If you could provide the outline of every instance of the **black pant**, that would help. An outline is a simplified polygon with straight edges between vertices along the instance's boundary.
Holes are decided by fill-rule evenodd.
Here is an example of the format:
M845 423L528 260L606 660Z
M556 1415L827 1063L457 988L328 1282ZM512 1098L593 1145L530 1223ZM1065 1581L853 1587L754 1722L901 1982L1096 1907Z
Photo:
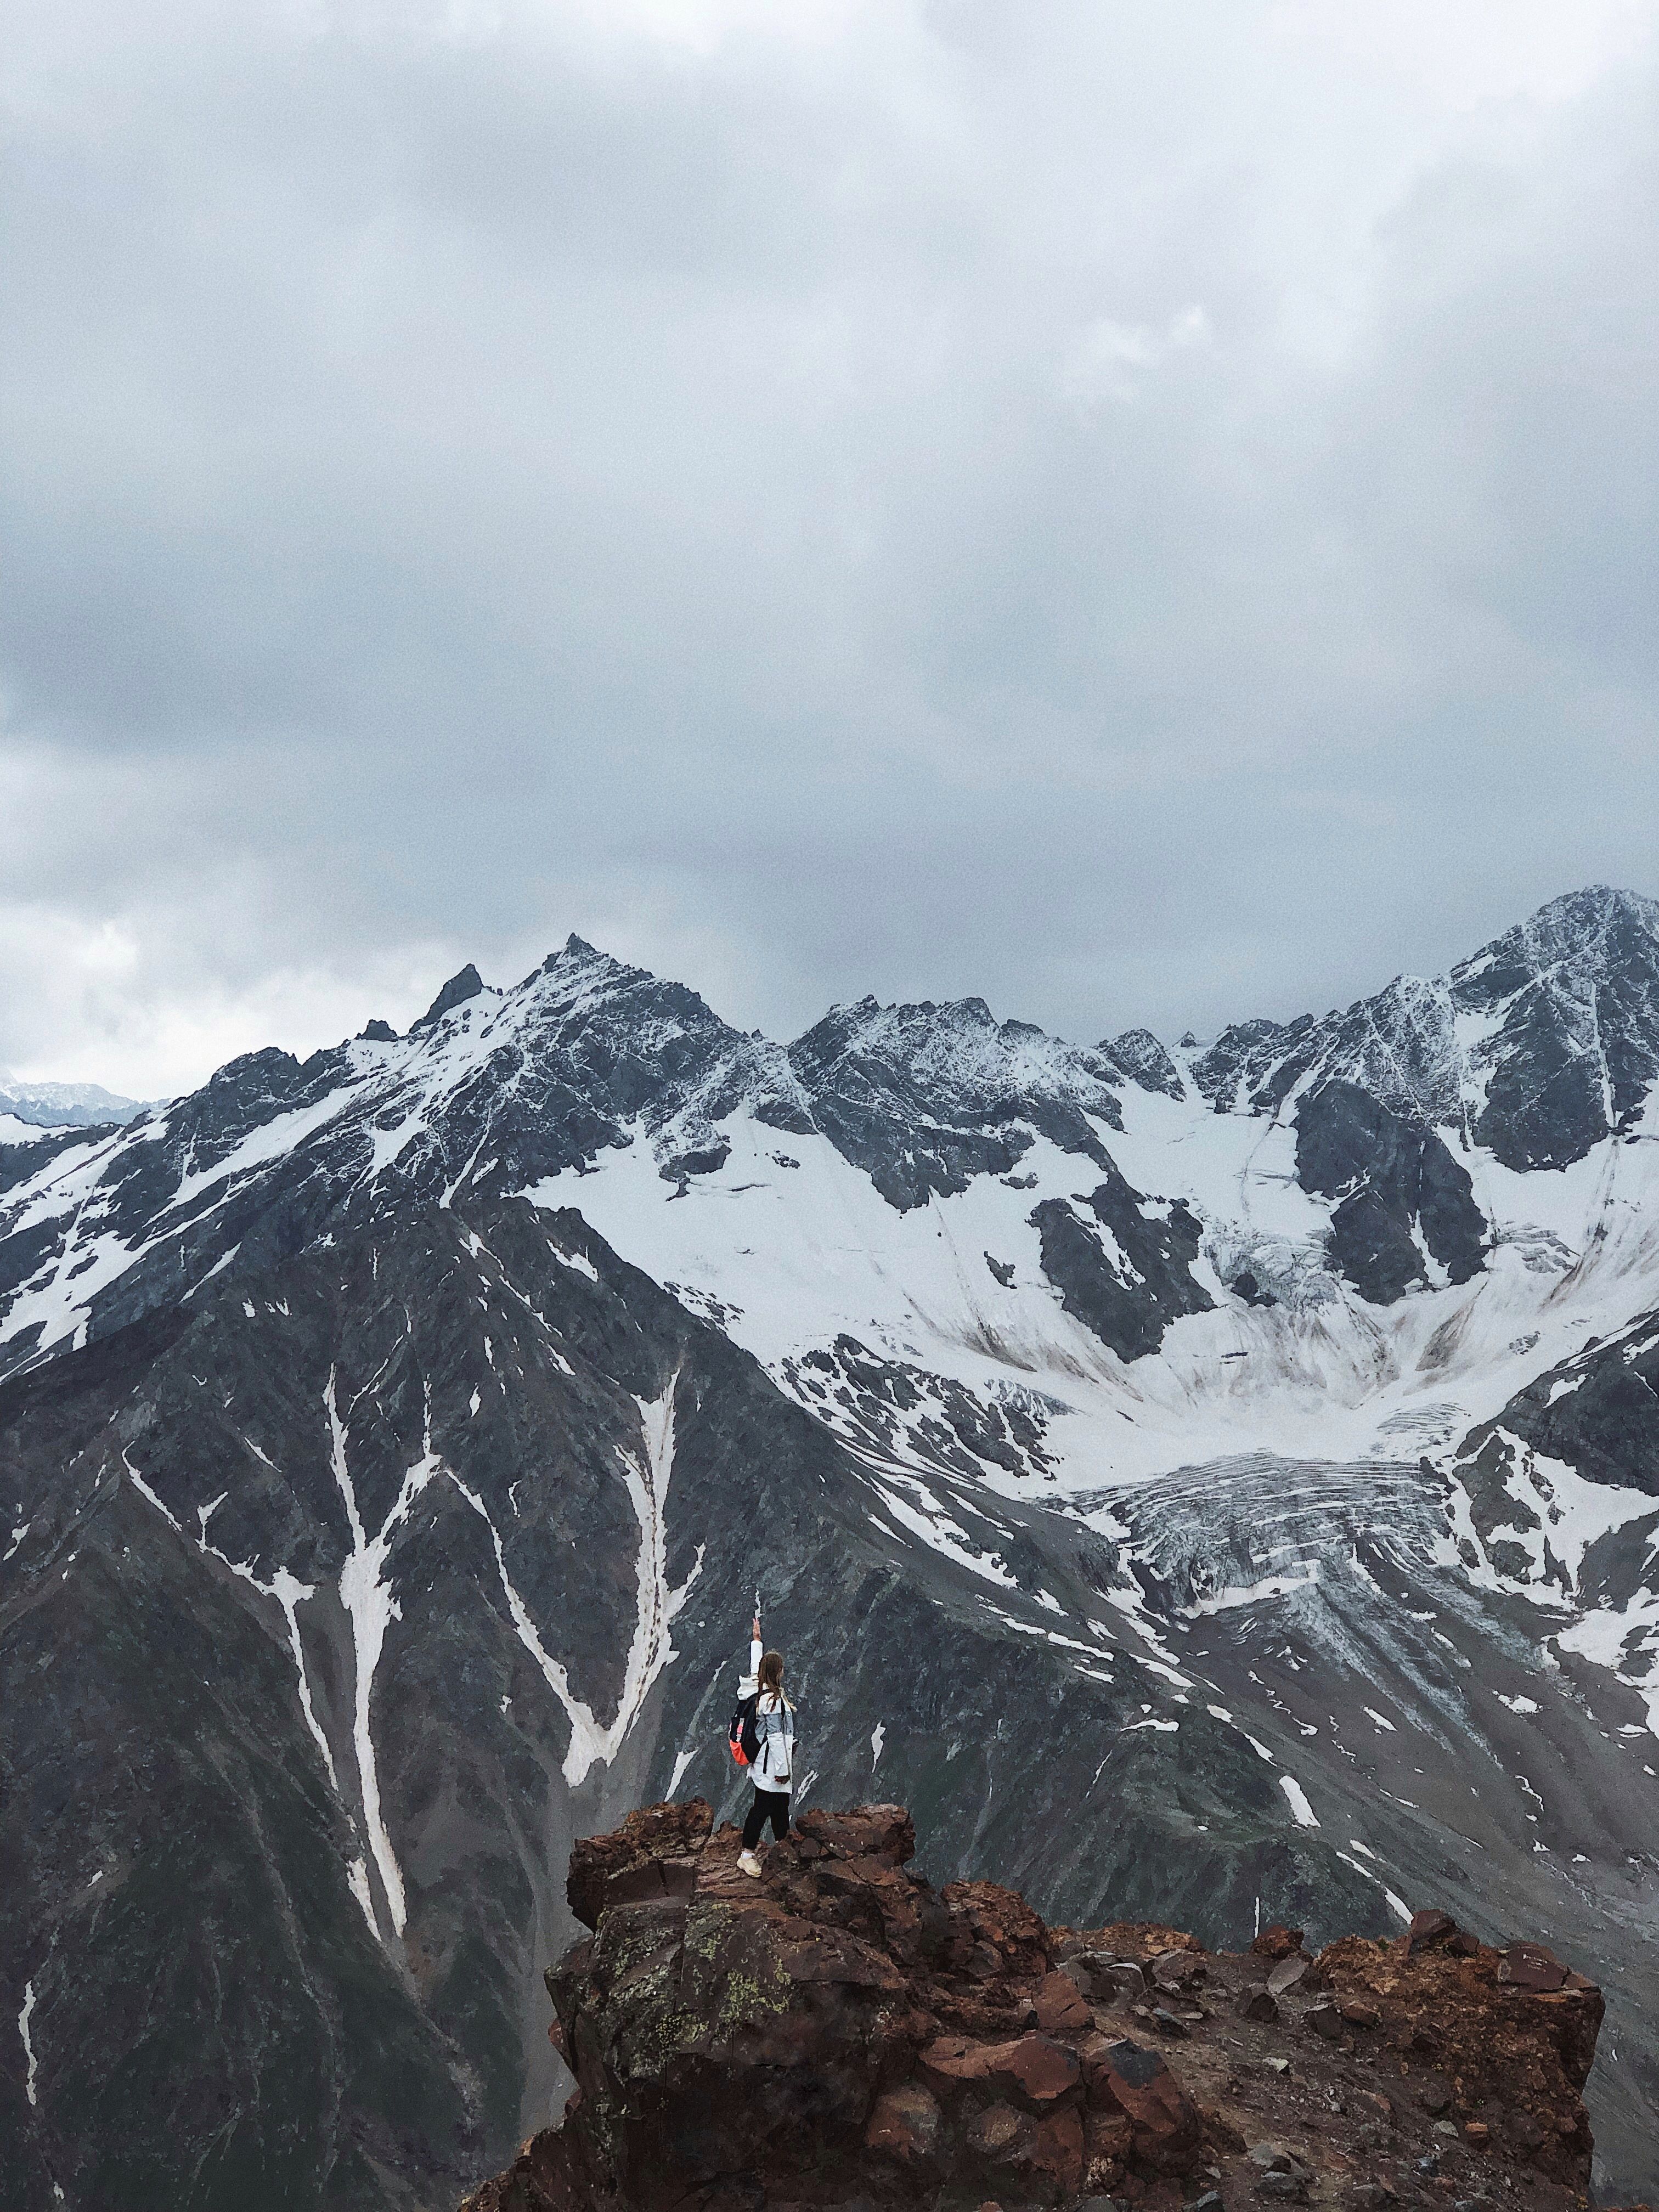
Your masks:
M768 1820L771 1822L774 1837L781 1842L789 1832L790 1793L764 1791L756 1785L753 1802L743 1827L743 1848L752 1851L758 1842Z

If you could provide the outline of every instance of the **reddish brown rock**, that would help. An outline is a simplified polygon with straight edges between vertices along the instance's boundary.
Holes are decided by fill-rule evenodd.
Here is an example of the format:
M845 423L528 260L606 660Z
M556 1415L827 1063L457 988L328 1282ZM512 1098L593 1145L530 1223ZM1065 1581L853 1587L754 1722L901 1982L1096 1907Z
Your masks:
M1034 2172L1044 2177L1061 2196L1075 2196L1081 2187L1084 2177L1085 2137L1083 2119L1075 2109L1067 2109L1050 2114L1038 2124L1032 2142L1031 2164Z
M947 2093L954 2084L985 2083L994 2091L1041 2108L1073 2089L1081 2076L1077 2051L1042 2034L1031 2033L1001 2044L976 2043L963 2038L941 2038L920 2052L917 2064L925 2078Z
M945 1885L941 1897L951 1915L965 1923L975 1941L970 1965L985 1977L1001 1975L1030 1981L1048 1974L1051 1964L1045 1924L1018 1893L988 1882L958 1881Z
M1415 1913L1404 1934L1397 1939L1395 1948L1400 1956L1407 1960L1417 1952L1433 1945L1457 1938L1460 1934L1457 1924L1451 1916L1438 1908L1426 1908Z
M1477 2122L1522 2166L1580 2191L1589 2185L1591 2139L1581 2094L1593 2060L1602 2012L1601 1994L1591 1986L1569 1988L1565 1968L1559 1985L1540 1990L1535 1979L1553 1982L1559 1963L1539 1946L1515 1945L1504 1954L1477 1943L1470 1953L1437 1929L1407 1958L1401 1942L1385 1945L1348 1937L1321 1952L1319 1965L1334 1985L1339 2002L1360 2001L1378 2012L1380 2034L1398 2054L1419 2108L1449 2120L1468 2142L1468 2123ZM1516 1955L1549 1962L1539 1976L1509 1963ZM1517 2130L1509 2122L1516 2111L1525 2117Z
M1567 1969L1546 1947L1529 1943L1512 1944L1503 1952L1498 1976L1500 1982L1538 1992L1550 1992L1562 1989L1567 1979Z
M1045 2033L1053 2036L1086 2034L1093 2028L1090 2006L1070 1976L1060 1970L1048 1974L1037 1985L1035 1998L1037 2024Z
M686 1805L665 1804L635 1810L613 1833L579 1840L571 1852L566 1895L573 1913L583 1925L594 1929L606 1905L653 1895L689 1895L695 1885L696 1856L701 1852L712 1828L712 1809L705 1800L697 1797Z
M1197 2111L1160 2054L1127 2040L1103 2041L1092 2047L1088 2092L1091 2102L1098 2107L1124 2113L1132 2124L1131 2137L1133 2154L1157 2172L1177 2173L1190 2170L1200 2140L1200 2128Z
M1115 1923L1089 1931L1054 1931L1056 1936L1063 1934L1082 1948L1099 1949L1148 1966L1154 1958L1180 1950L1200 1954L1203 1948L1191 1933L1158 1923Z
M593 1929L549 1972L556 2043L577 2079L562 2125L534 2136L509 2169L474 2194L465 2212L905 2212L980 2203L1059 2212L1091 2194L1152 2212L1194 2203L1223 2212L1277 2198L1371 2212L1502 2193L1511 2212L1572 2212L1589 2181L1590 2139L1579 2094L1595 2051L1601 1996L1538 1944L1490 1950L1436 1916L1419 1916L1409 1943L1344 1940L1310 1961L1294 1929L1269 1929L1249 1956L1209 1956L1182 1931L1147 1925L1051 1930L1015 1893L978 1881L934 1889L909 1869L915 1835L901 1807L809 1812L753 1881L739 1871L735 1830L710 1834L707 1806L651 1808L573 1852L569 1894ZM1160 2017L1176 2041L1158 2049ZM1269 1968L1283 2004L1261 1986Z
M804 1857L856 1858L872 1856L886 1860L892 1867L902 1866L914 1857L915 1847L914 1824L908 1810L898 1805L875 1805L838 1813L815 1807L801 1814L797 1827L797 1841Z
M1304 1931L1299 1929L1292 1929L1282 1924L1275 1923L1262 1930L1254 1940L1250 1947L1251 1955L1277 1961L1301 1950L1304 1944Z
M940 2112L937 2101L924 2085L913 2081L878 2097L865 2136L866 2148L877 2154L897 2160L904 2166L916 2166L925 2163L937 2148L940 2128Z

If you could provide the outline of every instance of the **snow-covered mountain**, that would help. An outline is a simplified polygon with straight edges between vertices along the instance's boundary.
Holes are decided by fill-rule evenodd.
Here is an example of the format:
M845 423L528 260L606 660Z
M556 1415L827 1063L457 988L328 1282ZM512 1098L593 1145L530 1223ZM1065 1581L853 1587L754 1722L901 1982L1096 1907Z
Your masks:
M1192 1066L1193 1081L1219 1108L1273 1113L1336 1078L1348 1079L1389 1109L1436 1127L1462 1129L1504 1165L1516 1170L1571 1165L1610 1133L1630 1127L1644 1113L1659 1065L1659 902L1596 886L1553 902L1437 980L1399 976L1382 994L1320 1019L1308 1015L1285 1025L1254 1020L1231 1029Z
M149 1110L145 1103L110 1092L98 1085L51 1082L21 1083L0 1069L0 1143L28 1141L39 1129L128 1123Z
M0 2096L26 2153L0 2187L11 2204L423 2204L500 2157L556 2094L535 1981L562 1929L564 1841L654 1794L730 1791L720 1734L756 1578L801 1690L806 1789L856 1798L900 1773L935 1872L1000 1870L1060 1918L1164 1917L1236 1942L1261 1912L1332 1934L1451 1893L1467 1925L1542 1927L1607 1980L1614 2021L1652 2014L1659 1802L1659 906L1601 890L1557 901L1436 981L1401 980L1340 1015L1235 1027L1206 1051L1133 1032L1080 1048L967 1001L837 1008L788 1047L734 1030L693 994L572 940L508 991L464 969L404 1037L382 1024L307 1060L258 1052L130 1127L56 1130L0 1153L0 1446L14 1509L0 1542L0 1750L18 1820L0 1863L0 1995L18 2027ZM1650 2187L1659 2089L1615 2033L1595 2098L1610 2176Z

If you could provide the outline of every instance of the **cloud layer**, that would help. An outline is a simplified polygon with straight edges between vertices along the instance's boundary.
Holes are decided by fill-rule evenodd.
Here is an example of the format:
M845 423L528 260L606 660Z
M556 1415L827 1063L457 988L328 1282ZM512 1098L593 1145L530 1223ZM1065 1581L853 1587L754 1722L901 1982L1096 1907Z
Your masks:
M1366 18L1297 0L1156 11L1092 0L796 0L251 1L237 9L64 0L24 27L6 62L9 296L0 382L3 532L0 1063L159 1092L254 1042L316 1043L380 1012L406 1019L462 957L506 981L572 929L702 987L729 1017L787 1035L837 997L972 992L1077 1037L1321 1006L1455 956L1548 895L1593 878L1655 891L1659 7L1459 0Z

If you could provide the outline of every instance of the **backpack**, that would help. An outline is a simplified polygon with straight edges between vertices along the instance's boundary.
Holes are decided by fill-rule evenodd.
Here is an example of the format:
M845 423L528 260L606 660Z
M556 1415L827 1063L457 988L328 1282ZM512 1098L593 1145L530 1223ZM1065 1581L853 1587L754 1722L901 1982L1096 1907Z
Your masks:
M728 1748L734 1762L740 1768L750 1767L760 1754L760 1739L755 1724L758 1696L757 1692L741 1699L732 1717L728 1727Z

